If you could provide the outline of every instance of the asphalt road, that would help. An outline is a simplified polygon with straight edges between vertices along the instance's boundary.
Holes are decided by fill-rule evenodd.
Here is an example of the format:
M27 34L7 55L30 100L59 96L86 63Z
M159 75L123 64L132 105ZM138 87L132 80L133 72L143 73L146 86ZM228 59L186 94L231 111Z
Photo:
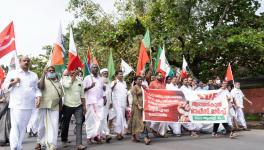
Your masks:
M200 134L200 137L196 138L185 135L181 137L176 137L170 136L167 138L152 138L152 142L151 145L145 145L142 143L135 143L130 140L130 136L126 136L124 140L120 141L113 139L109 145L108 143L102 144L96 144L88 145L87 144L85 139L85 135L83 135L83 144L88 146L87 149L90 150L149 150L225 150L223 149L232 150L264 150L264 130L252 130L250 131L239 132L240 136L235 139L231 139L227 137L223 136L217 137L213 137L209 134ZM32 150L35 146L36 138L31 138L25 137L25 140L23 144L23 150ZM58 142L59 146L59 149L71 150L75 149L75 136L71 130L69 133L69 138L71 142L67 148L60 148L60 142ZM1 150L9 150L9 147L0 147ZM60 141L60 137L58 140Z

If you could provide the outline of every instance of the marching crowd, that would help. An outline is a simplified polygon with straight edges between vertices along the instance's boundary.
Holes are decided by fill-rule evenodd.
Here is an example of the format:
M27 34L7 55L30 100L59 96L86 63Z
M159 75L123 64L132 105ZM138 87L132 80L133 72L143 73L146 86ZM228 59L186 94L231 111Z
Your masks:
M168 137L168 132L172 132L176 136L181 136L183 131L189 132L192 137L199 137L200 132L212 133L214 137L219 136L219 131L222 131L222 126L219 130L219 123L209 124L200 124L188 122L179 123L175 122L171 123L161 122L147 122L143 121L143 101L142 88L149 89L157 89L180 90L186 95L191 92L197 90L212 90L221 89L228 100L229 107L228 122L222 124L227 135L231 138L238 136L237 130L248 130L244 116L243 110L244 106L243 102L244 100L252 105L251 101L247 99L240 89L240 83L236 82L233 87L218 77L205 83L201 81L199 83L191 77L180 79L178 76L166 77L165 82L161 72L156 73L156 76L151 76L151 73L142 72L140 76L135 76L129 88L123 78L123 71L117 71L114 80L110 82L108 78L108 71L106 68L99 70L98 65L92 64L90 70L90 75L83 78L80 69L65 73L60 80L56 75L54 66L49 66L43 70L43 74L39 80L35 72L29 71L30 63L30 59L26 56L22 56L18 59L20 65L18 69L9 71L6 77L0 92L0 143L2 147L9 142L11 150L21 150L24 137L26 133L37 137L35 150L40 150L44 147L48 150L55 150L58 146L58 137L61 136L61 147L67 147L69 142L68 138L69 128L73 115L75 119L76 149L81 150L87 147L83 142L82 133L85 129L87 143L100 143L104 142L109 143L115 133L117 140L122 140L127 133L131 134L133 142L141 142L141 139L147 145L151 143L149 133L153 134L152 138L159 137ZM186 97L187 102L189 97Z

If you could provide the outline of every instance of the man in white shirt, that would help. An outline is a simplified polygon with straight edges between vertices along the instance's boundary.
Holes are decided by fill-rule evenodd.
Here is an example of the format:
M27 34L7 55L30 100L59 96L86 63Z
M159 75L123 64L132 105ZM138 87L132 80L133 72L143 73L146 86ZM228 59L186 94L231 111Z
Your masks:
M181 136L181 123L174 122L172 123L168 123L168 125L172 130L174 135L175 134L177 136ZM171 83L166 85L166 89L169 90L180 90L177 84L177 78L178 78L177 76L173 76L171 80Z
M244 115L243 108L244 108L243 101L246 100L251 106L252 104L252 102L246 98L242 91L241 91L240 87L240 83L238 82L236 82L234 87L231 92L231 95L235 102L237 107L236 106L236 110L238 121L243 127L243 130L248 131L249 129L247 127Z
M226 100L227 98L228 103L225 104L230 105L231 102L232 104L232 98L229 91L228 92L227 86L227 82L225 81L223 81L222 86L220 90L221 90L221 92L219 96L220 97L222 98L220 99ZM238 136L238 134L234 132L232 128L231 128L227 122L226 123L222 123L222 124L224 127L226 131L226 134L230 134L229 135L230 138L234 138L234 137ZM217 132L219 127L220 123L214 123L213 128L212 136L218 136ZM223 107L230 107L228 106L224 106L223 104Z
M125 130L127 127L127 122L125 116L125 110L127 106L128 102L127 101L127 87L126 83L123 79L123 73L121 70L116 72L116 80L112 81L111 86L112 92L112 96L113 106L116 113L116 116L113 123L114 125L114 130L117 134L117 138L118 140L122 140L124 138L123 135L125 134Z
M91 143L93 138L96 142L101 142L102 127L101 129L102 124L101 123L103 119L103 109L106 102L105 100L105 96L103 96L104 92L104 84L102 79L99 75L98 65L94 64L91 67L91 74L85 77L83 82L84 88L84 94L86 101L87 112L85 116L86 120L85 119L86 129L87 138Z
M193 95L194 90L191 86L193 81L192 77L188 77L190 78L186 78L182 79L182 87L181 85L180 89L183 93L185 97L185 98L187 101L191 101L193 98L194 93ZM200 124L196 124L188 122L189 123L183 123L182 125L191 132L191 136L194 137L198 137L198 134L195 132L198 130L200 130L201 126Z
M4 85L5 89L9 90L10 92L10 101L9 106L11 114L11 123L10 140L10 144L11 150L21 150L22 148L22 142L26 131L26 127L28 123L31 116L32 111L35 107L36 106L34 105L39 106L40 102L41 93L37 86L38 79L37 74L29 70L30 63L30 59L26 56L22 56L19 58L19 62L20 66L19 69L10 71L7 76L5 80Z
M104 95L106 99L106 104L103 109L103 117L101 125L103 134L105 137L106 142L109 143L111 139L110 132L110 130L108 126L108 118L109 120L112 119L109 114L112 108L110 108L111 104L112 104L111 95L111 90L110 83L108 77L108 69L106 68L104 68L100 70L100 72L104 85Z

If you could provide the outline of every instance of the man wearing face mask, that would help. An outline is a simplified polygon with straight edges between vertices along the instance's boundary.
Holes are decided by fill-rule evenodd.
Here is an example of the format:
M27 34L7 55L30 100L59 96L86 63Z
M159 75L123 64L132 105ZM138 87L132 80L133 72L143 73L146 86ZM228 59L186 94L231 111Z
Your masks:
M61 107L61 97L63 96L63 92L62 87L57 77L55 72L55 68L52 66L50 66L46 68L48 69L44 69L42 76L38 84L38 86L42 93L42 99L39 106L38 116L39 118L39 124L38 133L37 144L35 148L35 150L41 150L41 146L45 145L47 150L52 150L57 149L57 143L59 119L59 110Z
M40 101L41 93L37 85L38 79L37 74L29 70L30 64L30 60L28 56L21 56L19 59L19 69L10 71L7 75L7 76L4 83L4 88L9 91L10 91L10 100L9 105L11 116L11 123L10 140L10 144L11 150L21 150L22 148L22 143L26 131L26 127L28 123L31 116L32 110L34 107L39 105Z
M243 130L248 131L249 129L247 127L244 115L243 109L244 107L243 102L244 100L248 102L251 106L253 103L249 100L247 99L243 93L240 88L240 84L241 83L237 82L236 81L235 86L233 90L232 88L231 95L233 98L236 104L236 110L238 121L243 127Z
M215 88L218 89L221 87L221 81L219 76L216 76L215 79Z

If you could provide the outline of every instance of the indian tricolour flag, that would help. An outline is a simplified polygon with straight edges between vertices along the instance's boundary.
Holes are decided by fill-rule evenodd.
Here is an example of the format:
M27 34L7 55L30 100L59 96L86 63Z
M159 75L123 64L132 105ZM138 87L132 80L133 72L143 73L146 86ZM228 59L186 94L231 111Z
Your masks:
M160 72L162 73L164 77L171 76L173 75L173 71L167 60L165 53L165 47L163 47L163 48L160 55L158 64L156 72Z

